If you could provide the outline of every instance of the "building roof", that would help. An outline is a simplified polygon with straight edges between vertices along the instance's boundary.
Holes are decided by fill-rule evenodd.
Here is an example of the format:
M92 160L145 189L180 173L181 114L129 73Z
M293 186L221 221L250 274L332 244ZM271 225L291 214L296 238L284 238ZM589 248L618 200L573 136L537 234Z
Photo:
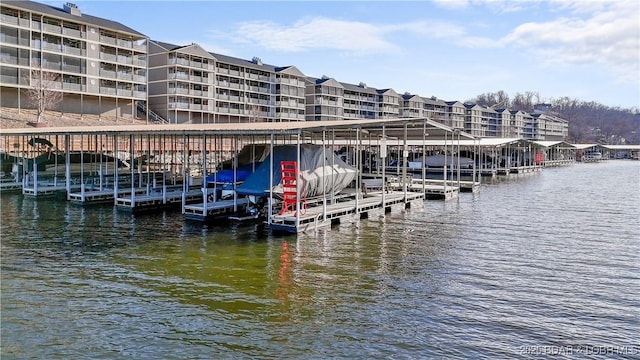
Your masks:
M358 85L341 82L339 82L343 85L344 89L349 91L356 92L365 93L369 94L376 95L377 93L376 89L371 87L367 87L364 83L360 83L363 85Z
M26 0L2 0L2 6L34 12L78 23L83 23L89 25L93 25L100 28L109 29L130 34L135 35L141 38L146 38L147 36L118 22L106 19L85 14L75 15L70 14L63 9L53 6Z
M276 69L280 67L277 66L262 63L260 59L255 57L256 61L249 60L243 59L221 54L215 53L210 52L210 54L220 62L227 63L244 67L273 72L276 72Z
M428 98L426 97L422 97L422 99L425 104L436 105L443 107L447 107L447 103L443 100L433 97Z
M317 78L313 77L306 77L306 80L317 85L324 85L336 87L344 88L344 85L336 80L332 78L328 77Z

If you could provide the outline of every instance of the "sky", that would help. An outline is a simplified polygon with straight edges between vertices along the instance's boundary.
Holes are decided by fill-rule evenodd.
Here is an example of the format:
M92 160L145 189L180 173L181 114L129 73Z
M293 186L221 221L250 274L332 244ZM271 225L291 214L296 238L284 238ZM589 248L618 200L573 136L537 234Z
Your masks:
M83 13L117 21L155 40L181 45L196 43L208 51L245 59L260 58L266 64L281 66L293 65L308 76L318 77L327 76L346 83L357 84L363 82L371 87L449 100L471 100L481 93L504 91L512 98L518 93L537 92L543 101L565 97L597 102L610 107L640 108L640 0L558 0L536 1L464 0L398 1L129 1L71 0ZM60 8L66 1L40 1Z

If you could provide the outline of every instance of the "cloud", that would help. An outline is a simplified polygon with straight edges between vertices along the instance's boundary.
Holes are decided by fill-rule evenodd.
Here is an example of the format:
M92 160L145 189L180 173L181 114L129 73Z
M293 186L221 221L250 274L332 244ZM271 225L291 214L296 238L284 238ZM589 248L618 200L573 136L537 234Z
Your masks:
M638 26L640 22L639 5L634 1L620 1L618 2L601 2L587 3L563 2L564 7L570 10L569 15L545 22L530 22L519 25L509 34L499 40L503 45L529 49L531 53L542 55L538 57L549 65L580 65L597 64L603 66L621 81L639 82L640 61L638 55L640 51L640 32Z
M475 6L482 6L487 8L495 13L502 14L521 11L527 8L530 3L535 1L514 0L510 1L500 0L432 0L433 3L439 7L451 10L460 10Z
M357 54L385 53L394 52L399 53L405 51L395 44L392 38L403 34L410 33L436 39L447 39L464 37L465 32L461 27L441 21L422 21L394 24L373 24L356 21L339 20L322 17L313 17L299 20L290 25L284 25L269 21L257 21L241 23L236 26L229 38L238 43L262 47L271 50L290 52L298 52L319 49L335 50Z
M259 45L267 49L291 52L297 52L312 49L328 49L368 53L377 52L399 50L393 43L385 39L385 30L375 25L360 22L336 20L327 18L318 17L302 19L288 26L279 24L269 21L258 21L242 23L238 25L234 32L233 37L236 42Z

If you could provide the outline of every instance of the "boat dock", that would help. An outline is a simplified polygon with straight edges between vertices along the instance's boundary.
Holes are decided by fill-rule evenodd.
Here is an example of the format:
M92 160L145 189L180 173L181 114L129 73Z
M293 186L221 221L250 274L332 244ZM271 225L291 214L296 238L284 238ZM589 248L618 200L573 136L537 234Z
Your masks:
M156 188L145 191L143 194L139 195L135 192L128 192L127 196L120 196L115 199L115 206L120 210L135 212L176 207L202 200L203 195L200 188L189 187L185 190L182 186L176 187L170 187L164 186L161 188Z
M381 209L386 212L393 206L428 199L457 199L460 192L477 193L484 177L534 172L553 164L564 164L573 159L570 145L562 142L528 142L521 139L479 139L429 119L394 119L235 124L130 125L94 127L7 129L0 134L5 153L1 160L13 163L12 175L0 183L0 191L21 191L24 195L36 197L66 192L67 200L81 205L112 202L117 209L132 212L179 208L185 220L205 221L225 219L261 221L274 230L292 232L307 231L353 216L367 217L370 211ZM32 147L34 137L52 145L46 151Z
M232 199L213 201L202 203L185 205L183 209L183 214L186 219L206 222L207 221L224 218L227 218L232 215L245 212L246 209L249 204L249 200L246 198Z
M385 213L391 211L391 206L401 204L406 207L414 200L421 200L425 197L418 192L379 191L371 193L362 198L341 198L333 202L327 201L327 204L320 204L301 209L297 211L286 211L273 216L270 225L275 230L285 232L306 232L330 225L333 223L339 223L340 219L358 214L362 218L367 218L370 211L377 209L384 209Z

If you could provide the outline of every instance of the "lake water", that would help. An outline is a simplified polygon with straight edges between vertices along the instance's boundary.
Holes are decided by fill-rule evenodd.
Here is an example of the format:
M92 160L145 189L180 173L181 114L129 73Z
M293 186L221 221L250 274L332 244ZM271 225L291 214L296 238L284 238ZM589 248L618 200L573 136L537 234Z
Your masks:
M640 358L640 161L611 161L597 164L579 164L496 180L483 185L479 194L462 194L458 200L414 203L410 210L395 208L390 214L372 213L369 219L348 221L319 233L285 237L272 235L254 225L232 226L207 226L185 222L179 212L133 215L115 210L112 206L82 207L59 200L36 200L8 194L1 195L1 359L198 359L221 358L513 358L557 354L578 358L606 356Z

